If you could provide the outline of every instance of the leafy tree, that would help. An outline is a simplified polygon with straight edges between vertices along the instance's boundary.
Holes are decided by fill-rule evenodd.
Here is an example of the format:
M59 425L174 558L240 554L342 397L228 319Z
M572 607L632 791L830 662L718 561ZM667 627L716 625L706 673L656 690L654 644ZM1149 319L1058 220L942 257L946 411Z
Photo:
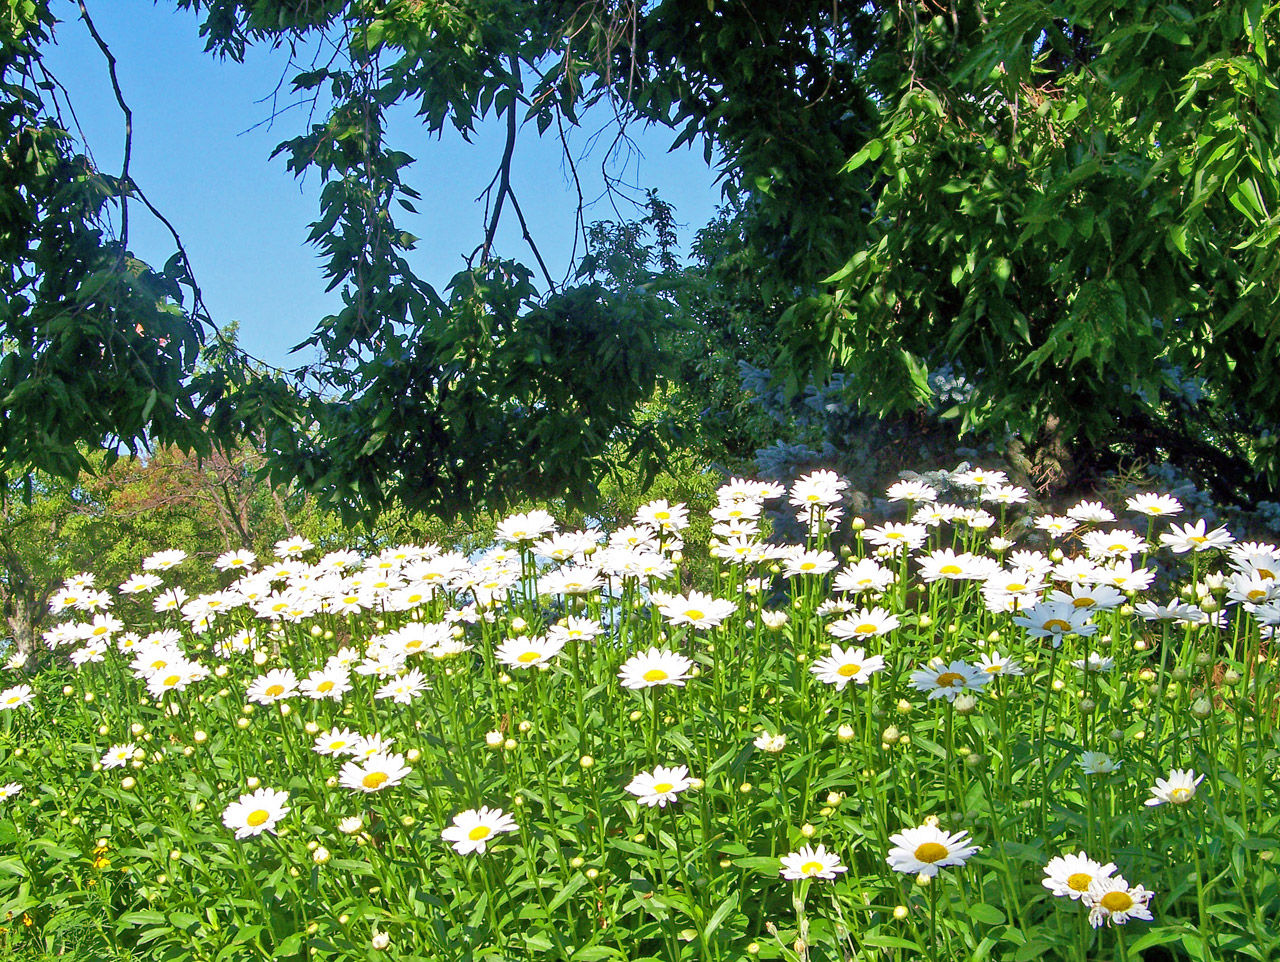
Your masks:
M1247 492L1254 467L1277 473L1275 361L1278 98L1271 76L1280 11L1257 0L1234 0L1194 9L1162 0L1115 4L1086 0L829 4L810 0L758 3L711 0L540 2L177 0L198 13L211 52L240 59L252 44L322 44L335 55L298 74L293 89L315 98L319 120L280 147L292 170L324 182L312 236L344 305L309 338L322 358L292 379L215 371L205 383L183 377L201 321L197 305L182 312L176 294L196 292L183 258L146 280L170 285L147 303L178 325L137 348L145 361L88 421L68 419L67 436L202 443L181 432L207 428L219 439L261 432L273 479L296 481L353 516L394 507L447 513L522 496L582 498L622 438L636 463L656 464L671 440L643 407L677 372L674 357L655 348L676 338L661 300L593 282L556 285L525 223L509 171L523 125L562 135L594 105L609 102L621 120L664 124L720 162L742 242L730 264L758 288L744 300L783 346L775 369L798 391L810 374L846 373L849 395L873 413L915 412L931 397L930 373L950 367L976 387L952 412L958 427L1017 440L1029 471L1048 486L1119 457L1171 458L1212 477L1222 491ZM387 140L389 116L412 109L430 134L472 134L482 117L500 117L508 134L487 195L488 219L467 269L440 293L414 274L407 255L416 242L396 221L419 197L407 178L413 157ZM127 254L126 201L137 194L125 171L67 210L41 202L20 218L14 264L46 254L11 285L13 367L36 372L49 334L65 328L59 306L23 328L25 290L52 276L82 277ZM10 9L5 47L10 144L43 128L49 161L75 159L36 82L50 18L43 2ZM54 248L25 239L46 221L89 251L83 267L66 274ZM71 174L41 182L47 163L20 167L10 198L53 197ZM90 352L123 330L142 304L115 298L104 306ZM36 425L12 412L5 464L33 458ZM504 216L523 226L530 267L497 250L497 229ZM117 210L122 235L110 241L90 227Z
M6 630L19 653L38 657L38 636L49 615L48 602L67 576L89 568L112 541L103 522L103 504L90 489L56 478L37 477L32 482L33 496L27 503L11 496L0 506L0 598Z
M660 4L606 3L328 5L318 8L224 2L207 5L210 46L235 56L249 43L322 28L346 39L354 70L306 74L299 86L332 85L335 121L348 121L358 106L353 90L378 90L378 105L412 102L433 133L450 124L465 134L490 110L508 119L508 158L518 122L527 117L543 132L610 97L624 116L668 125L721 161L765 315L785 339L782 370L796 391L810 374L844 371L864 408L884 414L915 410L930 397L930 372L951 367L977 388L952 411L959 428L1019 439L1028 472L1049 486L1122 457L1171 458L1215 482L1221 494L1245 491L1256 468L1275 481L1276 335L1277 97L1270 69L1280 12L1258 0L1239 0L1197 10L1158 0L1119 5L1080 0L942 4L712 3L672 0ZM290 145L295 163L311 163L316 143L348 137L349 122ZM389 191L408 158L384 150ZM493 209L514 198L500 166ZM489 256L492 230L479 251Z
M1047 485L1116 463L1117 457L1175 461L1226 498L1260 493L1280 478L1275 437L1280 399L1276 380L1280 202L1280 92L1273 79L1280 25L1276 6L1243 2L1189 8L1164 1L1108 4L1082 1L1045 4L1016 2L883 12L879 50L864 72L884 106L872 136L844 167L868 198L864 232L827 290L797 304L785 320L794 357L812 350L854 374L859 395L876 411L904 410L927 396L926 373L948 362L972 378L977 390L951 411L963 427L1021 434L1032 471Z
M222 375L214 370L195 378L197 354L209 328L200 297L182 248L158 271L133 257L129 249L130 200L150 206L131 179L128 135L122 171L115 176L96 169L71 136L63 115L65 91L43 65L40 53L54 22L46 3L5 4L0 14L0 286L0 482L11 476L26 477L25 493L32 494L32 469L70 478L90 466L82 451L87 447L108 452L108 462L120 446L134 450L148 441L207 452L204 408L221 393ZM118 226L110 224L111 211L118 213ZM114 59L109 59L111 78L115 83Z

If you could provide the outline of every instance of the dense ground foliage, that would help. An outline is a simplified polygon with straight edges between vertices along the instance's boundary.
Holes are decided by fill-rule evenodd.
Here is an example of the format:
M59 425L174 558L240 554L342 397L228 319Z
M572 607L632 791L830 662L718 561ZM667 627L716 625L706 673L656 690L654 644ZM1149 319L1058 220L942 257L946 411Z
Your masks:
M552 517L534 510L499 523L493 548L469 556L435 545L393 547L370 557L286 537L273 560L230 551L216 561L222 589L188 597L194 563L180 547L152 555L118 588L79 574L50 600L60 622L45 634L56 664L25 680L15 658L0 698L0 941L7 952L54 954L71 945L99 958L702 959L1131 958L1271 958L1280 952L1277 801L1274 630L1280 619L1280 551L1198 522L1181 523L1172 498L1138 495L1122 507L1083 502L1060 516L1018 517L1026 494L992 471L953 473L942 490L907 480L889 489L894 522L841 517L842 480L822 471L793 484L787 505L808 532L803 544L765 541L764 504L787 494L778 484L730 481L711 512L710 572L695 586L685 566L690 515L683 505L653 501L619 531L556 531Z

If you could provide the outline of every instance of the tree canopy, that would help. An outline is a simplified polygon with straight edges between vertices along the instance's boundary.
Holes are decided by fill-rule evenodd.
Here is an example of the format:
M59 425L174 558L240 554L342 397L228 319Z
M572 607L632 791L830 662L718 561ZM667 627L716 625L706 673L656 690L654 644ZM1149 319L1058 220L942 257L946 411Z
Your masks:
M1 367L0 465L74 472L76 443L203 445L255 431L265 438L271 475L370 514L392 505L444 513L525 496L588 498L610 455L651 466L669 445L670 426L643 405L678 370L682 316L647 283L554 282L528 229L509 173L521 131L561 137L595 105L609 105L621 123L661 124L720 164L736 241L722 277L751 278L738 310L753 310L769 336L751 343L794 387L837 371L868 412L903 413L930 401L930 373L959 371L974 388L948 412L961 428L1019 440L1031 472L1047 486L1126 457L1172 458L1235 497L1277 480L1277 335L1280 99L1273 79L1280 8L1248 0L1199 7L1149 0L1119 5L1083 0L924 3L688 0L292 2L281 0L175 0L198 14L210 53L240 60L252 46L325 42L326 58L302 66L291 87L316 101L318 119L278 148L292 170L324 183L311 234L343 309L319 321L310 341L323 360L286 376L227 361L198 373L194 353L213 332L184 252L154 271L129 254L128 210L149 205L127 170L111 175L89 165L59 111L59 87L40 61L52 20L48 0L6 7L1 65L4 181L0 200L5 357ZM419 201L409 152L389 141L389 117L411 110L429 133L471 135L484 117L500 117L508 137L486 196L487 222L465 269L441 292L415 275L407 255L416 242L396 221ZM495 248L498 223L513 216L524 229L527 265Z

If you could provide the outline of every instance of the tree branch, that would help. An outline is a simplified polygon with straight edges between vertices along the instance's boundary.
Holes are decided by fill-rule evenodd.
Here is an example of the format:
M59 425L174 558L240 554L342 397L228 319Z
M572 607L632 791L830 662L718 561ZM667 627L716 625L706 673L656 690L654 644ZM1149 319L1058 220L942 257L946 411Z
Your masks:
M121 233L121 245L118 257L119 264L123 264L128 248L129 222L128 199L130 188L129 170L132 150L132 113L123 96L116 69L117 63L112 52L99 33L83 0L79 0L80 17L85 23L93 39L107 60L109 74L116 101L124 116L125 126L124 154L120 177Z
M518 127L517 115L520 68L518 55L513 54L510 59L512 71L512 98L507 110L507 128L505 145L496 176L497 190L481 250L481 265L485 264L489 261L494 240L499 223L506 195L510 193L510 169L513 157ZM493 189L493 180L484 193L488 194Z

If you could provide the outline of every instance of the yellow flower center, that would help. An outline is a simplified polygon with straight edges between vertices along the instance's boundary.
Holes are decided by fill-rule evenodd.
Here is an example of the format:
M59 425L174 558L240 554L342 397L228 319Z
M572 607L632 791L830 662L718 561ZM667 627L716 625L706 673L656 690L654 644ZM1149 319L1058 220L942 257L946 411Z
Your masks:
M944 672L937 677L936 684L940 687L952 687L958 684L963 688L964 682L964 676L956 672Z
M1170 793L1170 801L1176 804L1183 804L1189 801L1193 797L1194 793L1192 789L1184 787L1180 787L1173 789Z
M697 609L688 609L685 613L685 617L692 621L701 620L706 617L705 612Z
M984 672L990 674L999 674L1004 666L1000 664L992 664L983 668Z
M478 825L469 831L468 838L473 841L480 841L485 839L492 834L491 830L488 826L482 825Z
M99 625L94 627L92 633L94 636L98 636L109 633L109 628L104 625Z
M247 816L246 821L247 825L251 827L257 827L263 824L269 820L270 816L268 810L259 809L252 812Z
M269 697L277 697L283 694L285 690L285 688L282 684L276 683L269 686L265 689L265 694Z
M673 789L673 784L669 782L662 782L653 784L653 789L655 793L663 794L668 793Z
M914 854L915 858L923 863L934 864L948 855L948 849L943 845L937 842L927 842L920 845L915 849Z
M163 679L163 685L166 687L172 687L178 684L181 680L180 676L176 674L172 674Z
M837 674L846 678L855 676L861 669L861 665L857 664L848 663L840 666L837 670Z
M1188 540L1194 543L1199 544L1203 544L1209 539L1205 536L1195 535L1197 536L1190 536Z
M1114 913L1127 912L1134 904L1134 900L1125 891L1113 891L1107 893L1099 900L1099 904L1109 912Z
M362 784L365 788L372 789L378 789L388 780L389 776L383 772L372 772L363 776Z
M1264 590L1255 588L1247 592L1248 598L1252 601L1257 601L1266 597L1267 592Z
M670 676L667 672L660 668L652 668L644 673L642 677L646 681L651 683L665 680Z
M532 650L521 653L517 658L517 661L524 664L527 664L538 660L541 656L540 652Z
M157 659L151 663L151 668L157 671L167 666L168 662L164 659Z
M939 569L940 573L946 575L954 575L962 573L962 569L959 565L953 564L948 564L943 566Z
M1006 585L1006 591L1013 593L1025 591L1028 587L1023 583L1012 582Z
M805 561L800 566L800 570L805 571L810 571L816 568L816 563L809 561Z
M878 625L869 622L865 622L856 626L854 630L856 634L869 635L875 634L878 629Z
M1067 885L1072 891L1083 892L1087 890L1092 882L1092 877L1089 873L1081 872L1070 874L1066 881Z
M1277 576L1271 569L1259 568L1257 571L1258 576L1266 580L1274 580Z
M336 684L331 680L324 680L317 687L317 691L321 693L326 693L332 691Z
M801 872L806 875L812 876L821 873L825 867L823 863L815 860L806 862L801 865Z
M1093 606L1095 600L1090 597L1083 596L1073 599L1072 603L1075 608L1085 608Z
M1050 619L1043 624L1044 630L1051 631L1069 631L1071 627L1070 623L1061 619Z
M1128 550L1128 545L1118 542L1108 545L1108 551L1113 552L1123 552Z

